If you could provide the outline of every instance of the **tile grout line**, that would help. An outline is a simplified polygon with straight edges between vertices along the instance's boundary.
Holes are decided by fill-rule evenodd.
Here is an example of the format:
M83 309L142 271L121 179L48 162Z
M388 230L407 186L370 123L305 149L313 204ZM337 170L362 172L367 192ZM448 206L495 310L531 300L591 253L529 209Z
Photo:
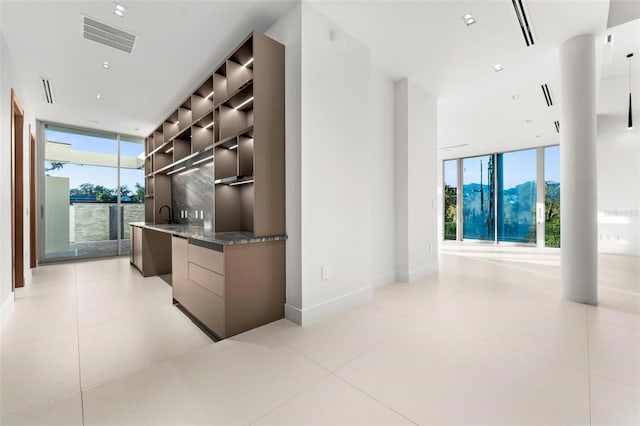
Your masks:
M327 374L324 375L306 387L297 392L293 395L275 406L266 413L260 416L254 420L249 423L249 426L253 425L273 412L295 398L313 387L328 377L333 374L331 372L323 368Z
M81 364L80 355L81 357L80 348L80 341L79 318L79 294L77 274L77 265L74 265L74 279L76 291L76 320L77 342L78 364L78 370L79 386L81 407L81 411L82 425L85 426L84 403L83 392L82 387Z
M587 372L588 390L589 412L589 424L592 425L592 408L591 387L591 382L590 378L591 374L590 367L590 356L589 333L589 309L586 312L586 338L587 360Z
M370 398L378 403L384 407L395 413L406 420L415 425L419 424L415 422L408 417L404 415L398 411L384 403L368 393L361 389L357 387L353 384L342 377L337 375L333 371L331 374L339 380L343 382L358 392Z

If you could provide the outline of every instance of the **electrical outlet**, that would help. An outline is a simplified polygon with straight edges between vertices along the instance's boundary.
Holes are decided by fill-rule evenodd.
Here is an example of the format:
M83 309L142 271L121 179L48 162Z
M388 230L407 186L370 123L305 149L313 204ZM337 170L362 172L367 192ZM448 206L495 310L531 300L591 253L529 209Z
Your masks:
M325 281L329 279L329 270L328 265L322 265L321 270L321 272L322 280Z

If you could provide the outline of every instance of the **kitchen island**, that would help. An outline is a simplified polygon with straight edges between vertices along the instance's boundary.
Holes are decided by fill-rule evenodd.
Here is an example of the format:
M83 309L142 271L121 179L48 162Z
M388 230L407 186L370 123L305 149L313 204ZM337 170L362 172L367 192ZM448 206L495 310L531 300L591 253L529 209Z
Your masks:
M284 317L285 291L285 249L286 235L258 236L248 232L212 232L203 226L174 224L152 224L135 221L132 225L132 254L131 263L139 269L144 276L172 273L173 296L174 302L197 323L218 338L226 338Z

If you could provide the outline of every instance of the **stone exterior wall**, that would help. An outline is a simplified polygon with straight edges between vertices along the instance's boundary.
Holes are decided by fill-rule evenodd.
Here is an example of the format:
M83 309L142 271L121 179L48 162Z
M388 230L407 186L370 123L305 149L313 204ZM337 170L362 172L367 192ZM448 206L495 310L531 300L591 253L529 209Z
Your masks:
M78 243L96 241L104 241L110 239L110 206L115 206L115 204L101 203L75 203L70 206L71 229L74 231L69 233L74 236L74 242ZM123 204L123 239L130 239L130 229L129 222L144 221L144 204Z

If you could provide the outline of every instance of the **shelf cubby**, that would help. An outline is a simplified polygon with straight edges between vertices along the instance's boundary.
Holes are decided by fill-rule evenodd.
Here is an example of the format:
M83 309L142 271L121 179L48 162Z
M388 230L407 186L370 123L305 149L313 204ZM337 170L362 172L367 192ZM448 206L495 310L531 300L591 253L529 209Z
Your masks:
M223 179L237 176L237 148L231 149L220 147L216 147L214 153L215 162L214 177L215 181Z
M213 83L213 76L211 76L191 95L192 119L194 123L198 121L203 117L212 111L214 102L213 99L214 94Z
M213 75L213 89L214 93L213 98L214 104L216 105L222 102L227 98L228 94L227 86L226 67L226 63L223 63L215 72Z
M191 142L192 146L191 148L192 152L199 152L214 144L215 128L214 113L213 111L203 117L192 126Z
M191 154L191 143L189 139L176 138L173 142L173 162L175 162L183 159Z
M253 145L253 138L248 137L244 136L239 136L237 139L238 143L237 152L237 176L253 176L253 158L254 154Z
M252 64L246 65L246 66L235 62L230 59L227 63L227 87L228 93L233 93L241 88L251 81L253 77L253 73Z
M150 150L148 154L152 152L152 151L160 146L164 143L163 126L161 126L153 132L153 144L149 146Z
M237 93L223 104L219 107L220 115L219 123L220 125L220 138L224 139L237 133L253 124L253 87L249 86Z
M178 126L179 132L181 132L186 129L187 129L191 126L192 122L191 96L178 108L178 120L179 124Z
M179 115L177 109L171 116L167 118L163 124L163 134L164 138L163 139L165 143L170 140L174 137L179 133ZM156 149L158 146L156 144Z
M156 172L161 169L169 165L173 162L173 156L172 152L168 153L162 152L164 151L159 151L154 154L154 167L155 167L154 171Z

